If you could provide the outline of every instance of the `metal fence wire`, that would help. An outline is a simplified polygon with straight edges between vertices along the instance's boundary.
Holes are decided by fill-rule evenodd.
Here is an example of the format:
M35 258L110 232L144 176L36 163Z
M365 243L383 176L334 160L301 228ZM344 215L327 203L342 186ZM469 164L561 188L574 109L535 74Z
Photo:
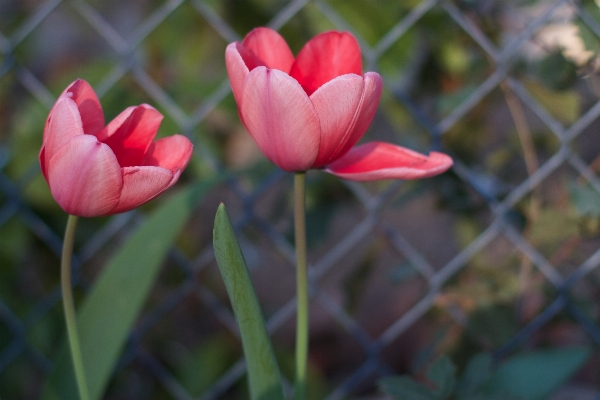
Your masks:
M600 2L589 0L417 0L397 2L354 0L121 0L0 0L0 399L37 399L64 339L57 268L66 217L52 199L36 162L46 115L59 93L76 77L87 79L98 93L108 121L128 105L150 103L165 115L160 134L183 133L195 143L194 158L175 189L229 169L234 175L205 198L172 249L111 380L106 398L200 399L243 398L245 370L237 328L214 260L211 237L217 202L225 201L240 239L284 373L290 375L295 317L291 177L264 160L239 121L224 65L224 48L260 24L280 31L296 53L304 42L321 31L335 29L353 32L362 47L365 71L376 70L384 79L384 92L375 120L364 138L392 142L423 152L438 150L451 154L456 163L450 172L433 179L411 182L352 183L314 170L308 174L308 215L311 304L310 386L315 398L338 399L376 395L376 379L390 373L419 373L436 354L449 353L458 361L484 349L500 357L535 348L581 344L594 348L593 356L569 384L600 398L600 267L600 140L600 63ZM81 300L106 261L164 196L137 211L81 222L76 251L76 296Z

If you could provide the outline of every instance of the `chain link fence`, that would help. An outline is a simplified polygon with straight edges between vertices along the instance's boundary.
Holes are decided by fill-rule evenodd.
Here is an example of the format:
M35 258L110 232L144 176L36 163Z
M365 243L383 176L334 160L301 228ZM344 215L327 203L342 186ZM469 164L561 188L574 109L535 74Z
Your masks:
M37 399L64 338L57 271L65 216L53 202L36 162L45 118L56 96L78 76L89 81L100 96L108 121L131 104L150 103L166 116L159 134L183 133L195 143L195 157L177 187L230 170L234 175L205 198L173 248L113 376L106 398L201 399L244 398L245 370L238 333L212 253L212 223L218 201L226 202L245 253L284 373L290 376L295 313L291 178L266 162L240 124L224 67L224 50L228 42L239 40L254 26L265 25L280 31L295 52L313 35L328 29L350 30L362 45L365 69L381 72L385 87L378 113L365 138L392 142L423 152L433 149L452 154L456 164L448 174L425 181L360 183L342 181L315 170L308 174L308 215L311 304L310 384L313 398L337 399L375 395L377 378L390 373L419 373L436 354L451 353L458 361L485 349L499 359L514 352L547 346L588 345L594 349L593 356L571 383L600 399L600 301L600 201L599 156L600 79L597 54L600 49L600 7L595 1L414 0L405 2L321 0L179 0L157 1L0 0L0 399ZM160 199L133 212L81 222L76 252L76 293L81 300L108 258Z

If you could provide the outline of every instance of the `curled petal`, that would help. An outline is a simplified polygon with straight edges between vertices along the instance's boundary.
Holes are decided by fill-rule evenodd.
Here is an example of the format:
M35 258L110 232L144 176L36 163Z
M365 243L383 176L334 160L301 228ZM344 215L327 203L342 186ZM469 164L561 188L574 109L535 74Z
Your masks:
M166 137L152 143L148 150L142 163L142 166L155 166L165 168L173 173L173 179L170 185L174 184L189 162L193 151L193 145L184 135L175 135Z
M141 165L140 164L148 148L152 142L163 118L162 114L149 105L144 104L136 107L131 107L125 110L110 123L107 126L103 131L98 134L98 139L109 146L115 154L121 167Z
M319 116L321 127L321 138L318 156L313 167L320 168L334 161L343 155L358 142L369 126L375 114L381 93L382 81L377 73L367 73L364 78L353 74L343 75L328 82L315 91L310 97Z
M239 108L240 105L242 89L245 77L249 74L249 69L244 61L239 50L244 48L238 42L227 45L225 56L227 70L232 91Z
M258 67L249 74L244 85L240 110L244 124L265 156L282 169L289 172L308 170L314 162L318 152L320 132L320 128L318 116L311 102L305 92L296 81L284 72Z
M429 157L405 148L387 143L377 142L371 142L354 148L337 161L327 166L326 171L339 177L345 179L359 181L368 181L390 179L400 179L407 180L425 178L441 174L450 168L453 163L451 158L443 153L431 152Z
M130 106L123 111L116 117L111 121L110 121L108 125L96 133L95 135L99 141L104 142L116 132L125 122L130 116L136 107L137 106Z
M128 211L152 199L170 187L173 176L172 172L164 168L151 166L142 166L140 167L126 167L122 169L123 177L123 186L118 203L114 208L109 211L109 215Z
M357 75L347 74L336 78L326 83L314 92L310 97L319 117L321 129L321 135L318 155L313 167L318 168L324 166L338 158L336 153L346 138L352 125L362 96L363 88L363 78Z
M78 79L69 86L65 91L63 95L70 94L71 99L77 104L82 121L85 134L94 135L104 127L104 117L100 102L92 87L84 80Z
M73 138L84 134L83 127L79 111L75 102L68 98L60 98L54 106L50 114L44 136L44 141L40 155L40 163L44 176L47 178L48 161L67 143Z
M339 142L339 147L335 153L333 160L337 159L348 152L363 136L369 127L376 113L379 102L381 97L383 84L382 79L379 74L372 72L367 72L363 78L363 90L359 105L356 111L352 125L349 129L346 137Z
M300 83L308 95L310 95L321 86L325 83L339 76L346 74L351 74L362 75L362 62L360 48L355 38L347 32L330 31L319 34L305 44L299 53L290 71L290 75Z
M264 66L271 69L276 69L288 73L294 61L294 56L286 42L279 33L269 28L263 27L253 29L249 34L247 34L242 43L243 47L252 54L256 58L247 60L242 53L249 70L251 70L258 66ZM257 63L254 65L249 63Z
M48 161L47 173L49 186L55 200L67 213L84 217L91 217L104 215L114 208L118 201L123 184L121 169L114 154L108 146L99 142L93 135L80 135L71 139L54 154Z

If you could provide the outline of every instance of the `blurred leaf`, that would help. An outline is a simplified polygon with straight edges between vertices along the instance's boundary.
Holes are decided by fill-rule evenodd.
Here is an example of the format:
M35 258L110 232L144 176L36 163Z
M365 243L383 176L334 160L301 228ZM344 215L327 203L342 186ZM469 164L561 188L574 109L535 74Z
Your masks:
M546 87L555 90L563 90L571 86L577 77L577 68L573 63L566 59L562 52L563 51L556 51L538 62L535 67L535 71L537 76L543 83Z
M458 89L454 91L449 93L445 93L440 96L437 101L437 106L439 110L439 115L446 115L453 111L457 106L461 104L468 99L471 94L477 90L478 86L469 82L468 84L462 86Z
M308 360L307 371L307 376L306 399L324 399L334 390L333 383L328 378L325 371L319 363L320 357L320 352L326 352L321 356L328 357L329 346L311 348L311 359ZM296 368L295 361L295 349L288 346L283 346L275 349L276 355L282 375L286 380L293 381ZM317 362L312 362L313 355Z
M561 122L571 124L575 122L580 117L581 101L579 94L572 90L557 92L537 83L530 81L524 81L523 83L535 99L556 118Z
M439 397L433 393L430 389L423 385L406 376L393 376L382 378L379 382L379 387L384 393L390 396L395 400L437 400Z
M467 327L467 334L472 337L477 338L482 342L489 343L494 346L499 346L507 341L516 331L516 324L514 316L514 310L510 307L500 304L491 304L491 305L477 308L469 317L469 321Z
M492 367L492 358L490 354L486 353L480 353L470 359L462 375L461 375L457 390L457 398L462 399L476 394L489 379L491 375Z
M597 35L580 19L576 19L572 22L577 25L578 31L578 36L582 39L585 49L592 52L597 53L600 51L600 42ZM597 21L600 17L600 8L595 4L591 7L585 7L588 13L593 14L593 19L594 17Z
M213 235L213 242L216 259L228 293L240 331L245 356L247 364L251 398L255 400L284 400L282 381L260 307L252 283L244 258L225 208L224 204L220 204L216 214Z
M569 238L577 235L579 230L576 219L571 216L567 215L564 211L559 209L545 208L540 212L539 216L534 222L532 226L530 239L534 243L543 248L555 249L560 243Z
M105 268L78 311L78 323L83 361L91 399L95 400L101 398L128 336L162 265L163 260L180 230L187 221L201 198L219 181L219 177L190 187L175 195L155 211L137 230L114 256L111 261ZM76 399L78 395L73 373L69 350L65 344L46 384L43 394L43 399Z
M544 399L566 382L581 366L589 358L590 350L586 347L571 347L573 348L543 350L525 354L519 354L512 357L501 364L492 375L491 380L485 389L489 393L495 393L504 391L510 394L520 396L528 400Z
M443 399L449 398L455 389L456 381L456 367L447 355L443 355L433 362L427 372L427 376L431 382L435 384L437 389L438 398Z
M183 387L185 387L191 396L195 397L199 396L212 385L216 382L239 357L239 348L237 344L231 336L226 336L221 334L217 334L202 342L200 346L192 351L186 352L185 357L181 362L176 365L178 379Z
M590 184L581 184L571 180L568 185L569 192L571 203L579 217L584 215L596 217L600 216L600 195Z

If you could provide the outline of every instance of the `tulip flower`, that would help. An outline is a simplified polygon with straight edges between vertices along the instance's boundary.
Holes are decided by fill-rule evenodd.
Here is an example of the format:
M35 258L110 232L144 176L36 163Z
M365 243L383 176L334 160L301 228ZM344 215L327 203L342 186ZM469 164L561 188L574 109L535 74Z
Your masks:
M66 88L53 106L46 121L39 159L42 172L56 201L69 215L63 243L61 266L61 284L65 321L73 366L80 400L89 400L90 396L87 385L76 321L71 279L71 260L78 217L106 216L130 210L152 199L174 184L191 158L193 146L189 140L180 134L153 141L163 117L157 110L146 104L126 109L106 126L102 109L98 98L90 85L84 80L77 80Z
M320 34L308 41L295 58L284 39L275 31L268 28L255 28L242 41L229 44L226 50L226 64L240 119L266 157L286 172L298 172L316 168L349 180L364 181L384 179L414 179L434 176L447 170L452 164L451 158L441 153L431 152L429 157L390 143L374 142L354 147L364 134L373 120L382 92L382 80L379 74L372 72L362 73L362 62L359 44L350 33L330 31Z
M295 58L284 39L274 30L267 28L255 28L242 41L229 44L226 49L226 65L240 119L264 155L284 171L293 172L295 198L294 217L297 269L297 304L296 363L294 400L305 400L308 344L308 272L306 243L305 198L306 170L319 169L348 180L367 181L386 179L418 179L440 174L451 167L453 161L445 154L433 152L427 156L390 143L372 142L355 147L373 120L382 92L382 80L379 74L372 72L363 73L361 52L357 40L350 33L330 31L318 35L305 44Z
M105 127L103 113L98 97L86 80L77 80L67 87L59 97L50 112L45 125L42 147L39 156L42 172L57 203L69 214L86 217L104 216L128 211L152 199L174 184L190 160L193 146L187 138L179 134L153 141L163 117L157 110L146 104L127 108Z

